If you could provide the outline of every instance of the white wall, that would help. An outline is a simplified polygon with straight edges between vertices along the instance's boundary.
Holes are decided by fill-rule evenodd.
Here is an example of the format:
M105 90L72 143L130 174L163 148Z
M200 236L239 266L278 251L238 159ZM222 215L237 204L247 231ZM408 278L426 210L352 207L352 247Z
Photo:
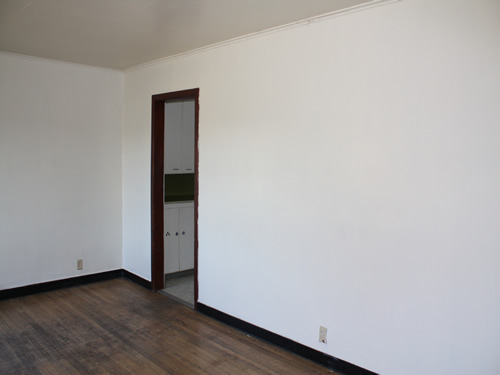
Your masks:
M127 71L125 83L123 198L123 244L124 268L150 279L150 164L151 94L200 87L200 165L199 256L200 302L326 353L383 374L498 374L500 370L500 238L500 2L494 0L403 0L396 3L334 18ZM329 341L327 346L318 342L319 325L328 327Z
M121 139L123 84L123 73L114 71L0 53L0 289L16 287L121 268ZM84 270L76 271L76 259L83 259Z

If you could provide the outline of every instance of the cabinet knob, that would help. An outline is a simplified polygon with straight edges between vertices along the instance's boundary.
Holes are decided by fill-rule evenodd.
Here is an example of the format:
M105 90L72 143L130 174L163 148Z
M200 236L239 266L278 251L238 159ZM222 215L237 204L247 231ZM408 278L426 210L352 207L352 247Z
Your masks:
M185 235L185 232L183 230L182 235Z
M178 232L176 232L176 236L178 236Z

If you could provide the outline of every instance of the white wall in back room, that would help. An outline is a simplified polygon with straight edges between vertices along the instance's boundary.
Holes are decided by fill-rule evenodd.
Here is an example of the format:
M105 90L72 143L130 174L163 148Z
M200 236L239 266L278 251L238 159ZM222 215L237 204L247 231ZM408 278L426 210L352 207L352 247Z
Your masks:
M123 72L0 53L0 289L10 288L121 268L122 261L121 254L121 131L123 87ZM77 271L77 259L83 259L83 271Z
M296 341L381 374L472 374L491 375L500 373L500 272L500 163L500 2L484 0L406 0L285 30L129 70L125 75L123 242L125 268L150 278L150 168L151 94L200 87L199 293L202 303ZM328 345L318 343L318 326L328 327Z

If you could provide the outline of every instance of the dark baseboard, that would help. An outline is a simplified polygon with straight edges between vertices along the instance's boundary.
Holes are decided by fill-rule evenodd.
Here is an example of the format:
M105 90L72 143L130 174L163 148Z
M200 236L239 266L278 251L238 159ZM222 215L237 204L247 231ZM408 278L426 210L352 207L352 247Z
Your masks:
M0 290L0 300L20 297L54 290L76 286L123 277L128 279L146 288L151 289L151 283L128 271L121 269L75 277L36 284L3 290Z
M345 361L321 352L254 325L217 310L198 302L196 310L203 314L220 321L233 327L285 349L322 365L334 371L342 373L346 375L377 375L377 374Z
M122 269L122 277L123 277L133 282L146 288L150 290L152 289L152 283L126 270Z

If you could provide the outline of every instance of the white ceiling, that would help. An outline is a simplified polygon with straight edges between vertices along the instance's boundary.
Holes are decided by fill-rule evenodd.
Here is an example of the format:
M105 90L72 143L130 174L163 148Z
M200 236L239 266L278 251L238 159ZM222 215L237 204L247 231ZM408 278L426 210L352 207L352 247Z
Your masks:
M369 2L373 0L0 0L0 51L117 69L124 69L144 63L274 27Z

